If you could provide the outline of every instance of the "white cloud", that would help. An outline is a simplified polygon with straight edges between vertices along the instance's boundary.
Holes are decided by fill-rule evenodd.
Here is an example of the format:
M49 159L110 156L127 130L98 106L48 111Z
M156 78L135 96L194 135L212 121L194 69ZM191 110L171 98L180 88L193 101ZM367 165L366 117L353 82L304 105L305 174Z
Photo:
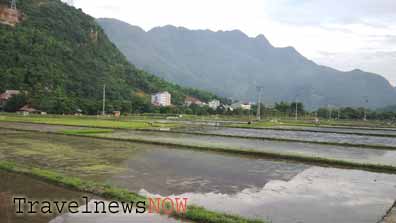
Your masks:
M384 75L396 85L396 58L390 53L383 54L379 56L378 52L392 52L396 51L396 13L396 0L349 0L341 1L319 0L199 0L169 0L165 1L155 0L75 0L75 5L95 17L107 17L116 18L141 27L147 30L157 26L161 26L170 24L195 29L227 30L240 29L252 37L263 33L274 46L293 46L305 56L324 65L328 65L343 70L358 68Z

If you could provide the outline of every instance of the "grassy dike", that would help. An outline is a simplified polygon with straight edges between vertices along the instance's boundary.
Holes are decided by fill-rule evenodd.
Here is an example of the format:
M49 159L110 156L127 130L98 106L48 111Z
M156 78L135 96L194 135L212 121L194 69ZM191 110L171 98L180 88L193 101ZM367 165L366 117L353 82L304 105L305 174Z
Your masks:
M115 187L112 186L91 181L87 181L74 177L69 177L52 171L36 168L25 167L12 162L4 161L0 161L0 170L12 172L19 174L22 174L36 178L55 185L60 186L74 190L99 196L106 199L110 199L127 202L134 201L147 201L147 198L124 189ZM210 211L202 207L190 205L187 209L186 213L182 214L174 213L173 217L186 220L189 220L202 223L265 223L260 220L254 220L232 215Z
M211 147L198 145L194 145L174 143L159 142L154 140L138 139L139 138L132 139L110 138L112 137L99 136L92 134L65 133L59 132L39 132L44 134L67 135L73 136L108 140L130 142L164 146L170 146L179 149L187 149L201 151L206 151L247 156L255 158L263 158L299 162L314 165L325 167L334 167L350 169L364 170L372 172L396 174L396 167L394 166L377 164L361 163L343 160L331 159L321 157L305 156L289 153L282 153L259 151L252 149L238 149L222 147ZM38 132L34 130L25 130L9 128L4 128L0 126L0 128L24 132Z

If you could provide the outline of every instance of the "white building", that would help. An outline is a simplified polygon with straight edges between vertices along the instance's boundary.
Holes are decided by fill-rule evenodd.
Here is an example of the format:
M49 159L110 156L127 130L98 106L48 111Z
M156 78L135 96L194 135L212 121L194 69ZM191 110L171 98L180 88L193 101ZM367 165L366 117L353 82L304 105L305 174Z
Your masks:
M243 110L251 110L251 103L246 103L238 102L233 104L230 106L234 109L238 109L239 108Z
M218 100L213 100L208 103L209 107L215 110L220 106L220 101Z
M152 95L151 98L151 103L155 106L164 106L162 107L170 106L171 104L171 94L169 92L165 91L166 92L160 92Z

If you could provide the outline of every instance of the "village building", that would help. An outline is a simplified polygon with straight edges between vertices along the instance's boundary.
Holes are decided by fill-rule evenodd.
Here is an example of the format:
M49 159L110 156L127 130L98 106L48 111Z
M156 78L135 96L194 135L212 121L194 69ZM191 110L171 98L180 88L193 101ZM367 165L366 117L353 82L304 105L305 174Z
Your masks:
M221 105L221 104L219 100L213 100L208 103L209 107L215 110Z
M10 8L6 5L0 5L0 23L3 24L11 26L14 26L19 23L22 19L22 14L16 9Z
M188 105L188 107L194 104L194 105L198 105L200 106L204 105L204 103L198 99L194 97L188 96L185 98L185 102L184 102L187 107Z
M26 105L24 106L18 110L18 113L20 113L24 115L35 114L41 114L45 115L46 114L45 112L41 112L41 111L34 108L29 105Z
M238 102L233 104L232 103L231 108L235 109L250 110L251 110L251 103L247 102Z
M169 92L165 91L166 92L160 92L152 95L151 97L151 101L152 105L156 106L160 106L164 107L171 106L171 94Z

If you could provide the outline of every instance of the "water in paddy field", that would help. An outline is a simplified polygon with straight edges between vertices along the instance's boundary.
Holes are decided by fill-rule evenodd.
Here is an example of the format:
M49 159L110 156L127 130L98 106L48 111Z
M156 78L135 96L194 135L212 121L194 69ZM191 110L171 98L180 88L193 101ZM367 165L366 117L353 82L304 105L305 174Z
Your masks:
M304 156L317 157L350 161L361 163L381 164L392 165L396 166L396 150L376 150L368 148L360 148L344 146L338 146L302 143L296 143L276 141L272 141L257 139L232 138L228 137L211 136L195 135L178 133L160 132L146 132L134 131L118 130L112 133L108 133L98 134L98 135L112 138L133 139L156 140L160 142L174 143L186 145L193 145L212 147L219 147L233 149L251 150L258 151L300 155Z
M396 129L392 128L393 129L385 129L377 128L379 129L359 128L338 127L337 128L331 127L315 127L295 126L280 126L274 128L285 129L289 129L294 130L292 129L297 129L316 131L332 132L345 133L343 132L350 133L354 133L373 134L378 134L395 136L396 138Z
M362 144L375 145L396 146L396 130L395 133L395 137L362 136L360 135L342 134L332 133L314 132L292 131L284 131L265 129L255 129L233 128L202 128L200 129L192 129L192 131L217 134L234 135L244 136L261 137L269 137L285 139L293 139L311 141L329 142L340 143ZM363 131L361 130L352 130L348 132ZM383 134L389 134L387 132ZM376 134L382 134L381 132Z
M363 171L316 167L297 163L248 158L239 156L179 149L169 147L148 145L133 143L34 133L28 133L0 130L0 158L14 161L56 171L90 180L95 180L126 188L149 196L153 195L185 197L190 198L189 202L203 206L208 209L250 217L270 220L275 223L315 222L328 223L338 222L359 223L377 222L383 217L396 199L396 175L372 173ZM173 135L173 140L184 140L184 142L201 142L205 138L188 138L188 134ZM172 136L164 133L148 133L153 138L171 140ZM303 150L305 147L292 143L285 143L284 148ZM363 154L360 159L367 155L360 148L353 148L356 153L355 158ZM77 216L66 216L66 222L73 222ZM128 137L133 133L120 131ZM366 150L374 152L387 152L379 150ZM207 138L217 143L217 139ZM276 149L282 148L278 143ZM237 140L230 143L236 144ZM331 151L331 147L326 148Z

